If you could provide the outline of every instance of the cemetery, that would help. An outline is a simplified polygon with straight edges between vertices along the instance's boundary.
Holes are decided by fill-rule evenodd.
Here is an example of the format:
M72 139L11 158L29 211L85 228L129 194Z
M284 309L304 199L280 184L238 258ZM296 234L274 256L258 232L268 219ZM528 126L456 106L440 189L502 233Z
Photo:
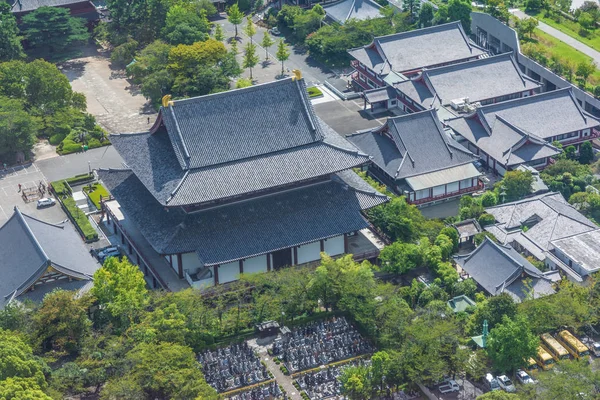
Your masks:
M281 390L277 382L274 381L269 383L259 386L253 388L249 390L241 392L229 397L230 400L264 400L285 399L286 397L284 393Z
M369 353L374 351L372 344L361 335L351 323L344 317L331 318L333 319L317 321L293 329L287 334L277 338L273 344L272 354L284 362L288 372L293 373Z
M206 381L220 393L232 390L238 388L252 385L269 379L269 372L245 341L212 351L208 351L198 354L197 360L201 365Z
M305 392L310 400L313 400L329 398L337 396L341 396L341 382L338 380L344 368L350 365L356 364L356 360L354 362L322 368L319 370L307 372L298 376L295 380L296 387Z

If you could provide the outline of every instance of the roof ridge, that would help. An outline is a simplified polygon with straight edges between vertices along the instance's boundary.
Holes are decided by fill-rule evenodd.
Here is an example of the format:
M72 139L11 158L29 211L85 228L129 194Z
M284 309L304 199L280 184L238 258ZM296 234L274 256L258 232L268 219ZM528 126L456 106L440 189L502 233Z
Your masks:
M170 194L169 198L166 199L165 204L167 204L173 199L175 195L183 184L184 182L187 178L190 172L190 169L187 169L184 174L180 181L179 181L177 185Z
M173 106L168 107L172 115L172 118L175 124L176 130L177 130L177 134L180 140L181 144L183 148L184 155L186 162L186 166L189 170L189 162L191 157L181 131L175 112L175 104L171 105Z
M14 210L17 215L18 220L20 221L26 230L27 233L31 240L32 240L38 251L46 261L46 264L50 259L35 236L33 232L17 206L15 205Z
M141 132L137 132L125 133L127 132L121 133L111 133L107 136L112 137L128 136L130 135L135 136L139 136L148 134L152 134L151 133L150 131L145 131Z
M572 88L568 87L563 88L550 91L544 92L531 96L517 98L496 103L488 104L477 108L483 112L491 110L495 108L500 108L501 106L505 106L520 102L526 103L535 100L539 100L543 98L549 98L563 92L570 92ZM507 108L506 106L502 108Z
M489 57L483 58L479 58L462 62L451 64L433 67L424 69L424 71L431 72L435 73L441 70L447 69L448 70L461 69L465 69L469 68L474 64L484 64L489 63L498 59L507 58L512 58L511 53L500 53L502 54L494 55ZM518 74L521 75L520 69Z

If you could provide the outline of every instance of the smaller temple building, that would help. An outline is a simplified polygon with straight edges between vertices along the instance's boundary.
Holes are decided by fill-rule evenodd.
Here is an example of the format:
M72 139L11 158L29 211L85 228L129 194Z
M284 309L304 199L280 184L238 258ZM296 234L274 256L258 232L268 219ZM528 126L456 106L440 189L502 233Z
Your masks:
M65 8L70 11L71 16L85 19L91 22L99 20L100 16L93 2L89 0L15 0L11 7L11 12L19 19L23 16L42 7L56 7Z
M447 136L434 109L387 119L386 125L380 128L348 136L349 140L363 152L370 155L372 163L368 168L370 174L383 183L396 193L405 195L409 203L419 205L429 204L472 193L483 188L479 178L481 174L473 163L478 158Z
M555 293L553 286L554 281L560 280L560 276L554 272L543 273L509 245L501 245L486 237L484 241L471 253L464 255L457 255L453 257L459 268L465 272L489 295L494 296L507 292L517 303L527 298L536 298ZM529 280L529 284L523 282Z
M578 147L581 143L600 137L600 120L581 109L570 88L565 88L528 97L480 107L463 117L446 120L445 124L457 134L459 142L466 142L465 146L480 157L491 169L502 175L508 170L512 170L521 165L531 166L539 170L551 163L551 158L561 152L551 144L558 141L563 147L571 145Z
M35 301L41 301L45 294L59 288L67 290L79 290L91 286L93 275L100 266L87 249L78 233L68 220L57 224L48 223L22 213L16 206L13 214L0 230L0 310L13 300L28 298Z
M488 54L484 49L471 42L464 31L460 21L374 38L373 42L366 46L347 50L353 59L351 63L356 71L352 76L354 86L359 90L365 90L391 85L417 74L426 68L432 68L477 59Z

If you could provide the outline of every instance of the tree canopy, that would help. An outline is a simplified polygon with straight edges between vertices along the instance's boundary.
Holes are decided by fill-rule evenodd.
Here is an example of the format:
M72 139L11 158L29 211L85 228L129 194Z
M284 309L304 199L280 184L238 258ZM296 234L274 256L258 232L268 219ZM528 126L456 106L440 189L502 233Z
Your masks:
M71 17L69 9L58 7L51 7L43 6L25 15L22 19L24 35L31 47L39 48L45 50L50 54L56 51L62 51L75 42L82 42L88 40L89 35L83 19Z

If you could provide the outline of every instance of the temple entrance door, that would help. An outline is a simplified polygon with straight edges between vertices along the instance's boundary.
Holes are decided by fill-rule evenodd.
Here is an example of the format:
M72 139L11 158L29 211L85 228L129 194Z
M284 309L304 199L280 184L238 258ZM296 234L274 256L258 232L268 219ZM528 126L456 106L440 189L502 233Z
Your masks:
M275 270L279 270L281 268L285 266L292 266L292 248L280 250L272 253L273 259L273 266Z

